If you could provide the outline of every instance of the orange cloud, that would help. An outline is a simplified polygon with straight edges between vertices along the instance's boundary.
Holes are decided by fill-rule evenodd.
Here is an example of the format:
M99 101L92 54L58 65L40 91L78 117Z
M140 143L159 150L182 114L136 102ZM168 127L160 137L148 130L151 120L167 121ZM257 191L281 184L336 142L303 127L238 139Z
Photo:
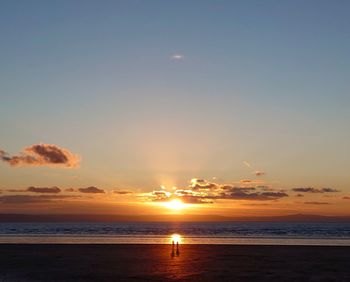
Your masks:
M27 166L42 166L57 167L74 168L79 166L80 158L79 156L72 153L67 149L60 147L56 145L46 144L36 144L25 148L23 152L18 155L13 156L9 156L4 150L0 150L0 160L4 161L14 167Z
M168 201L175 198L179 198L186 203L213 203L213 201L222 199L229 200L239 200L262 201L278 200L290 196L283 191L274 191L270 189L266 190L266 186L246 186L222 185L215 183L208 182L207 180L194 178L190 181L190 185L185 189L177 189L173 191L156 190L149 194L149 200L154 201ZM250 181L243 181L243 184L254 182L249 180Z

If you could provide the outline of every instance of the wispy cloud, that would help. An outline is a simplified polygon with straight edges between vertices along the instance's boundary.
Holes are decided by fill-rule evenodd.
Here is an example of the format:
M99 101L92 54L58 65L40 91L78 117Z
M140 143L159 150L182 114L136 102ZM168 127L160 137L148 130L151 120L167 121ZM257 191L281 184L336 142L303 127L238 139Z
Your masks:
M5 204L23 204L40 203L51 202L57 200L61 200L69 198L71 198L71 196L61 195L42 195L38 196L28 195L2 195L4 196L0 196L0 203Z
M243 161L243 164L247 167L251 169L252 168L251 164L247 161Z
M56 145L48 144L36 144L25 148L19 155L11 156L3 150L0 150L0 160L5 162L14 167L29 166L42 166L57 167L74 168L79 166L80 158L78 155L71 153L68 149L62 148Z
M304 204L313 205L329 205L332 203L324 202L310 201L312 202L304 202Z
M127 190L113 190L113 194L121 194L119 195L133 194L133 191Z
M49 193L56 194L61 192L61 190L60 188L55 186L53 187L37 187L31 186L26 189L7 189L6 192L15 193L23 193L27 192L38 193Z
M266 175L266 172L261 170L256 170L251 163L247 161L243 161L243 164L252 171L253 174L258 177Z
M170 57L172 60L183 60L185 56L183 54L177 53L173 53L175 54L171 54Z
M262 171L255 171L255 175L258 176L262 176L266 175L266 172Z
M332 188L323 188L319 189L311 187L298 187L300 188L295 188L291 189L295 192L304 193L335 193L340 191Z

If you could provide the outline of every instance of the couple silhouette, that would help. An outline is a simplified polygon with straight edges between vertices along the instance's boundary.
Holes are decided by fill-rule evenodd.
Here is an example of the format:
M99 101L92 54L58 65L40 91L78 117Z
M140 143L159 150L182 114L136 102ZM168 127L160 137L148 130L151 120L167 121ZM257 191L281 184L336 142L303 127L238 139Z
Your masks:
M175 243L173 239L172 244L172 250L171 255L172 257L177 256L181 255L180 254L179 247L179 243L177 240L176 245L176 251L175 248Z

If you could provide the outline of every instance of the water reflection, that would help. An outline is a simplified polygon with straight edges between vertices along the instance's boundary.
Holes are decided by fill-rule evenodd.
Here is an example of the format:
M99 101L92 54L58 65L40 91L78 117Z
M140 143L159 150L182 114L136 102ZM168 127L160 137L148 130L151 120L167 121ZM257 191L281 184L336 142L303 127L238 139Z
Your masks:
M180 255L179 244L181 240L181 236L178 234L173 234L171 237L172 249L171 256L173 257L178 256Z

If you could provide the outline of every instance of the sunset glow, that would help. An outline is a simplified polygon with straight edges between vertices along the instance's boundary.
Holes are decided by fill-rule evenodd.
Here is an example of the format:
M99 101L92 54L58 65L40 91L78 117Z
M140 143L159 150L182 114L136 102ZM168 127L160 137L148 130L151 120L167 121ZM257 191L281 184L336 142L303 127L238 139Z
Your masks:
M178 234L175 234L171 235L171 242L174 242L175 244L179 243L180 245L181 241L181 236Z
M61 6L55 1L20 1L29 7L14 1L5 1L0 20L3 27L0 48L2 79L0 85L0 214L101 214L150 216L179 215L185 220L193 215L226 217L302 215L350 216L349 142L350 101L348 75L350 68L348 25L349 2L335 5L328 1L317 10L312 3L296 5L292 0L277 5L272 2L264 5L242 1L186 1L182 5L174 1L107 1L105 5L93 0L83 9L72 0Z
M164 205L168 208L174 210L180 210L184 208L185 208L185 204L180 200L178 199L174 199L170 201L165 203Z

